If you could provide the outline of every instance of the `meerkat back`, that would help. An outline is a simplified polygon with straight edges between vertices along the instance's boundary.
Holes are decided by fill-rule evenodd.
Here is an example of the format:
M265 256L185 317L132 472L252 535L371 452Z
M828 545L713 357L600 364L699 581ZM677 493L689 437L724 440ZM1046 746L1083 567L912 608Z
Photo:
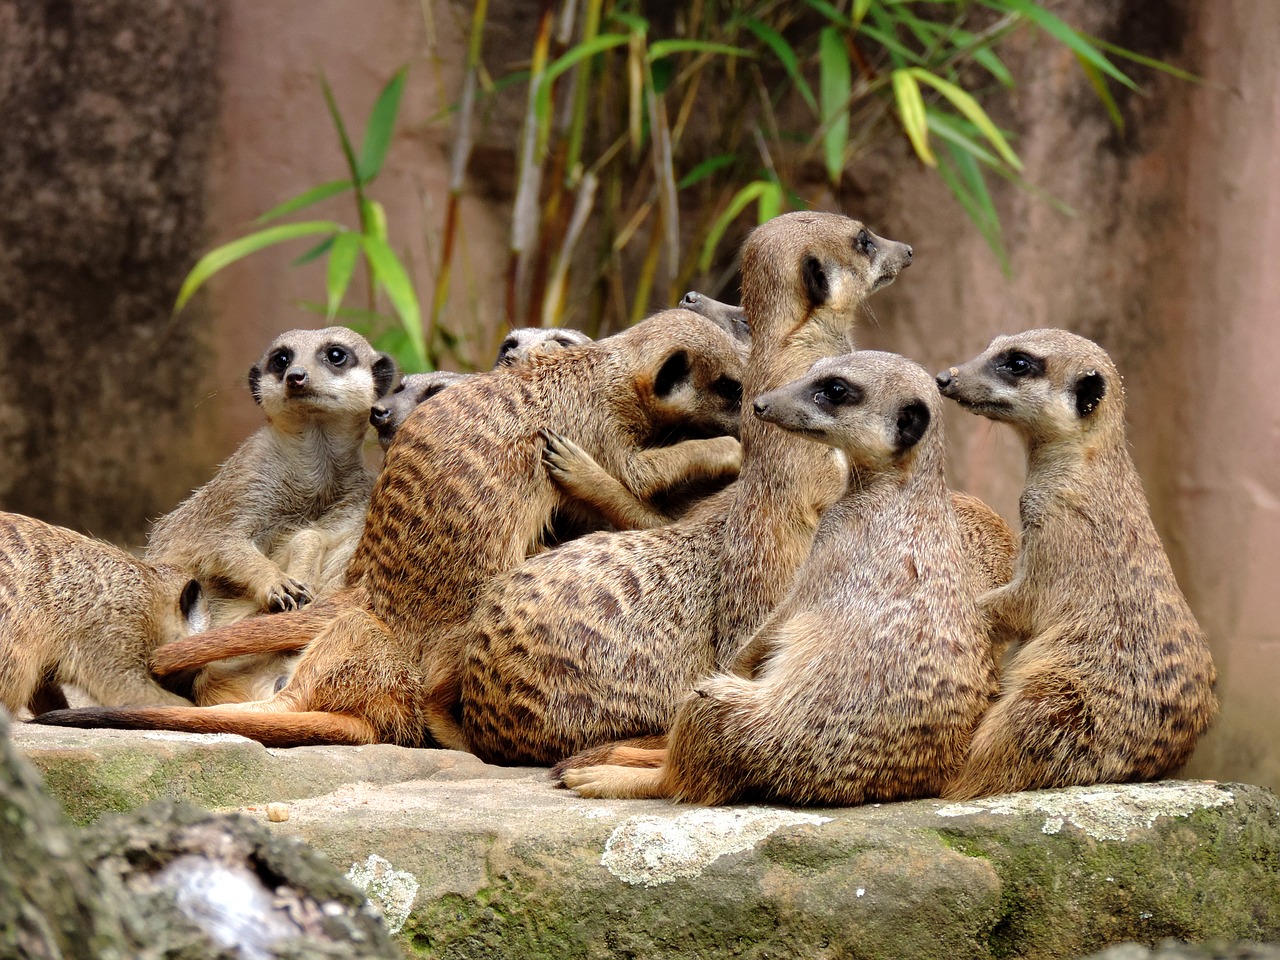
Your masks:
M50 685L75 683L102 705L188 705L188 701L160 687L151 677L146 660L158 645L197 632L207 625L208 613L200 583L173 569L146 564L111 545L28 517L0 512L0 701L12 712L33 704L32 698Z

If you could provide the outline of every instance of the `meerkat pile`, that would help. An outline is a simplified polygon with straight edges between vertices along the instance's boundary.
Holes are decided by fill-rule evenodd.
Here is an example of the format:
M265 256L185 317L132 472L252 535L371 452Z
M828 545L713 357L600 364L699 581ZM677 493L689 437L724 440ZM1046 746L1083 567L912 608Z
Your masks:
M1001 791L1165 776L1183 764L1217 710L1210 650L1174 580L1125 445L1123 393L1113 362L1097 344L1058 330L998 338L981 357L932 378L902 356L852 350L861 305L913 262L913 249L834 213L788 213L758 227L743 246L741 307L690 290L675 307L601 341L572 330L515 329L502 342L492 371L406 375L393 392L394 364L349 330L291 331L272 343L249 377L269 422L202 488L155 527L145 562L130 569L104 545L40 528L42 551L93 570L101 595L130 606L134 620L83 617L96 626L41 647L19 624L40 620L46 601L19 577L0 578L0 691L10 709L31 708L40 723L240 733L272 746L379 742L470 750L490 762L552 765L564 784L587 796L846 804L924 796L974 797ZM1021 539L981 500L945 487L941 397L1014 427L1028 447ZM60 682L79 682L102 706L66 711ZM0 539L0 562L22 571L37 562ZM364 465L370 424L385 457L376 478ZM999 651L1017 642L1000 676Z

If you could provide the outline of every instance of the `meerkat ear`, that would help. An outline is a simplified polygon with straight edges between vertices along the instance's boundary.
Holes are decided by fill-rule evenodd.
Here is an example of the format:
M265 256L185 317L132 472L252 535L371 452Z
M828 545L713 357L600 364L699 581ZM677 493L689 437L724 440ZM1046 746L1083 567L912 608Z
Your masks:
M662 397L668 396L689 377L689 361L687 353L683 350L678 350L672 354L664 361L655 378L653 387L655 395Z
M379 353L372 366L374 384L377 397L381 398L389 392L397 374L397 366L393 358L384 353Z
M255 365L250 370L248 374L248 383L253 397L256 404L261 405L262 401L260 386L261 371L259 367Z
M1104 397L1107 389L1105 378L1097 370L1090 370L1080 377L1075 386L1075 400L1078 417L1085 418L1093 412Z
M931 414L926 404L918 401L914 401L905 405L899 410L896 423L898 452L904 452L912 448L921 440L928 428L931 421Z
M802 276L806 292L810 302L810 306L815 308L823 305L830 298L829 282L825 271L821 263L817 258L810 256L805 258L802 268Z

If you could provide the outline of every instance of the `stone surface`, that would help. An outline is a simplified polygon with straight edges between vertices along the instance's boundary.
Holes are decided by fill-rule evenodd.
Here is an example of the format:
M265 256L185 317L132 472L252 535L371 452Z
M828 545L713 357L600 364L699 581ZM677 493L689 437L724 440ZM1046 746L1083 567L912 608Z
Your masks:
M160 801L126 814L106 816L87 829L75 829L29 763L12 746L7 716L0 709L0 959L37 960L389 960L398 954L384 925L363 894L308 845L243 816L210 813L188 804Z
M15 732L16 740L80 817L93 817L106 797L116 806L149 799L167 782L186 799L242 810L276 835L304 838L371 896L408 952L435 957L911 957L915 958L1078 957L1122 941L1280 940L1280 800L1262 787L1192 781L1037 792L957 804L927 801L838 810L761 807L691 808L654 801L587 801L550 785L544 770L490 767L465 754L385 747L270 750L232 738L149 739L145 734L30 727ZM288 822L267 823L267 801L288 802Z

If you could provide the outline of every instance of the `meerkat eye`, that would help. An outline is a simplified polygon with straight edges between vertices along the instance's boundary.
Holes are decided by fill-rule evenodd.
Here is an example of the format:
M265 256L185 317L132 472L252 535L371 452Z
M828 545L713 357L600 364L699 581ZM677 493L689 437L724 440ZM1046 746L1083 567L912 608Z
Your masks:
M346 349L338 346L329 346L325 351L324 355L327 362L336 367L341 367L347 364L350 355Z
M292 361L292 351L285 349L280 349L273 352L268 359L267 367L269 371L276 374L280 374L284 372Z
M736 404L741 402L742 390L741 383L727 376L721 376L710 385L713 393L731 403Z
M833 379L824 383L814 397L815 403L821 407L829 407L858 402L861 397L861 391L857 388L840 379Z
M855 238L854 245L856 250L869 257L873 254L876 248L867 230L861 229Z
M1015 351L1009 354L998 364L998 368L1013 378L1022 378L1039 374L1043 372L1043 365L1033 357L1024 353Z

